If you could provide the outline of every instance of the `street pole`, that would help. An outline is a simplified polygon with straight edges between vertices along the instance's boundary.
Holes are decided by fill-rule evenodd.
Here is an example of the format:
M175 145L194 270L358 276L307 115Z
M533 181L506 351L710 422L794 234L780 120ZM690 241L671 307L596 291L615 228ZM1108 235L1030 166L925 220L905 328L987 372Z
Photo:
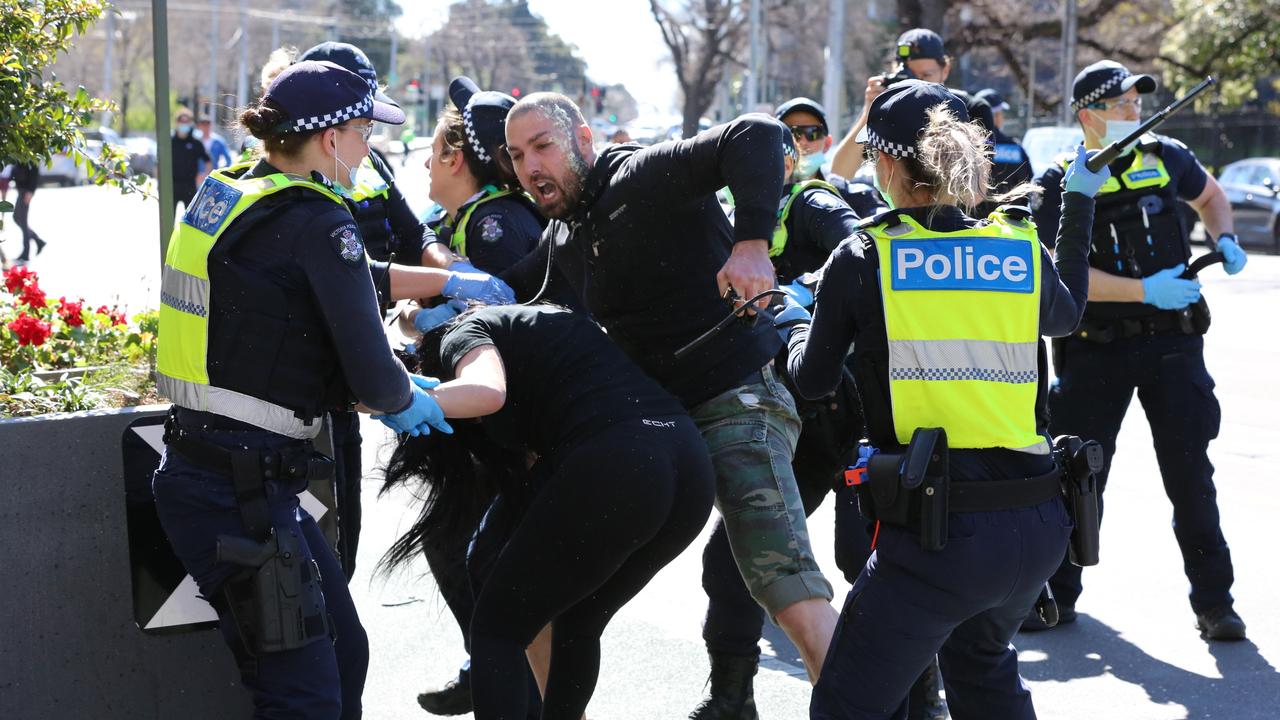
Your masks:
M101 96L108 99L111 98L113 79L113 50L115 35L115 9L108 7L105 12L106 17L105 32L106 38L104 58L104 76ZM110 126L112 116L110 110L103 110L100 122L102 126Z
M154 109L157 146L157 175L159 193L160 245L160 259L162 268L173 227L174 214L172 164L172 144L170 138L170 126L169 109L170 105L167 0L152 0L153 46L153 70L155 105Z
M211 51L209 73L209 83L208 98L210 113L212 114L214 105L217 101L218 61L219 33L219 21L221 0L214 0L212 7L212 14L210 28L210 45ZM201 114L199 107L191 108L197 115Z
M1063 46L1062 55L1063 60L1062 69L1062 97L1060 117L1060 124L1064 126L1072 125L1072 112L1070 103L1072 96L1072 86L1076 71L1075 67L1077 23L1077 0L1067 0L1064 4L1064 13L1062 37Z
M826 51L823 96L823 103L831 136L839 138L839 124L842 116L843 62L843 43L845 19L845 0L830 0L828 38Z
M430 69L431 60L430 53L430 33L425 31L423 35L424 49L422 78L420 92L422 112L422 122L415 131L426 136L428 130L430 117L429 113L431 100Z
M387 71L386 80L387 86L394 89L394 86L398 84L397 71L398 34L393 24L391 27L390 50L390 54Z
M749 66L746 79L744 94L743 112L753 112L758 104L758 76L761 66L760 35L760 0L751 0L749 15L749 28L750 50Z
M272 34L271 49L274 50L280 47L280 21L278 17L273 17L272 22Z
M1032 127L1034 120L1034 105L1036 76L1036 70L1037 56L1035 42L1028 42L1028 73L1025 110L1024 133Z
M239 11L239 62L237 84L237 94L236 107L238 112L248 106L248 55L249 45L247 31L247 0L240 0Z

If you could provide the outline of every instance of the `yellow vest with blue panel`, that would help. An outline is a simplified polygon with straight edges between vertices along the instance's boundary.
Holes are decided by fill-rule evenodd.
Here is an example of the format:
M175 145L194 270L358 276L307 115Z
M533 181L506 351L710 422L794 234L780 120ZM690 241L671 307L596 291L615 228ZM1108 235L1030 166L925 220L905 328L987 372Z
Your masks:
M246 180L240 177L254 163L243 163L211 172L171 236L163 269L157 357L157 390L178 406L222 415L291 437L309 439L319 433L320 423L305 423L289 408L210 383L208 368L210 301L211 291L207 262L216 243L232 222L260 200L290 188L307 188L344 207L343 199L327 187L303 177L281 173Z
M1049 453L1048 441L1037 432L1035 407L1039 383L1038 353L1041 280L1040 245L1034 224L997 211L977 227L955 232L932 232L904 214L892 213L889 220L866 229L877 250L889 354L889 384L895 437L906 445L917 427L943 427L953 448L1005 448L1036 454Z

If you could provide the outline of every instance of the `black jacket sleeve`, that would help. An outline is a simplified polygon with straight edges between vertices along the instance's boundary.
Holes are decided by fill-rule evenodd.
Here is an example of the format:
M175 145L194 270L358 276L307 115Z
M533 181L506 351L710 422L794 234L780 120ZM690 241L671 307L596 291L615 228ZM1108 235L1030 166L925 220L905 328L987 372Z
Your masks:
M389 225L396 240L395 259L397 264L417 266L421 264L422 253L426 246L436 239L436 233L420 221L399 189L393 173L378 153L370 153L370 159L373 167L388 184L388 194L385 205Z
M1051 249L1055 248L1062 210L1062 183L1064 172L1060 166L1056 164L1046 170L1036 182L1043 189L1043 193L1036 206L1034 216L1037 226L1037 230L1042 244Z
M804 215L806 236L828 253L832 252L846 239L857 233L859 221L859 217L842 199L834 196L829 192L820 190L812 190L805 193L802 199L807 207Z
M815 296L812 323L808 326L801 325L792 332L788 345L788 370L798 393L805 399L818 399L831 393L840 382L847 352L859 332L855 312L861 298L868 298L870 293L878 293L875 265L865 257L861 237L855 236L842 244L834 251L823 268Z
M344 210L335 209L316 216L296 235L295 258L308 279L316 302L327 323L348 385L358 400L373 410L390 413L400 411L407 407L411 399L409 380L405 369L392 353L382 327L368 263L363 253L351 259L343 256L341 239L347 233L359 233L352 217Z
M735 199L734 241L769 239L776 223L777 200L782 196L784 166L783 133L789 132L781 123L764 114L749 114L702 132L692 138L676 142L661 143L634 153L615 178L644 189L650 203L658 207L685 204L696 198L702 198L727 186Z
M1055 337L1068 335L1076 329L1085 310L1089 286L1089 256L1094 209L1093 199L1076 192L1062 193L1061 220L1058 224L1053 265L1049 264L1049 254L1046 248L1042 253L1040 335Z

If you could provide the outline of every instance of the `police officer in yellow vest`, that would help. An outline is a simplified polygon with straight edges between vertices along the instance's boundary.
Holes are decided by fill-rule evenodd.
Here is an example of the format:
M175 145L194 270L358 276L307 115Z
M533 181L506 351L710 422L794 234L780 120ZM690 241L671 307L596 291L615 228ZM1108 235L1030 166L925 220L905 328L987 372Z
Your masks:
M1226 257L1225 270L1232 275L1243 269L1247 258L1234 237L1230 205L1222 189L1184 144L1166 136L1148 135L1110 165L1112 176L1098 194L1089 260L1091 291L1083 322L1077 333L1054 344L1058 380L1050 394L1051 429L1057 434L1076 434L1098 440L1105 451L1107 467L1099 477L1099 505L1121 424L1135 391L1148 417L1165 490L1174 508L1174 529L1190 584L1190 601L1200 632L1210 640L1240 640L1245 638L1245 625L1232 606L1233 566L1221 528L1208 444L1218 433L1221 413L1203 357L1203 335L1208 328L1209 314L1197 280L1180 278L1191 256L1189 229L1177 209L1181 198L1199 213L1207 234ZM1151 75L1134 75L1117 62L1103 60L1083 69L1074 80L1073 105L1085 135L1085 148L1100 148L1128 135L1139 123L1142 96L1157 88ZM1058 191L1063 173L1061 165L1049 168L1039 180L1046 192L1036 217L1042 240L1051 245L1058 222ZM1075 604L1081 592L1081 569L1065 561L1051 583L1060 611L1060 624L1075 621ZM1030 618L1024 629L1043 629L1043 624Z
M1046 430L1038 421L1046 365L1039 338L1070 333L1079 321L1088 291L1087 252L1093 193L1107 176L1090 174L1078 160L1068 178L1056 264L1040 244L1028 211L1006 206L985 219L971 219L960 209L985 199L990 173L982 129L970 122L964 103L939 84L905 79L874 99L865 130L857 139L874 149L877 183L894 209L864 221L862 231L841 245L821 271L812 322L794 305L774 318L789 343L789 368L800 394L814 398L832 390L852 344L854 373L866 416L872 472L858 499L878 522L874 552L849 594L811 703L812 719L899 718L910 686L937 654L953 716L1025 720L1036 717L1010 641L1066 549L1070 527ZM922 439L940 439L930 453ZM904 453L912 462L904 466L894 456Z
M385 342L361 237L344 197L352 184L351 171L368 152L367 137L375 120L399 125L405 118L399 109L376 101L370 87L358 76L332 63L308 61L288 67L241 117L241 124L264 143L265 159L216 171L206 180L170 240L164 267L158 356L159 390L175 403L166 427L164 456L153 483L158 513L173 549L218 613L221 629L254 698L255 718L359 718L369 647L337 561L298 496L312 479L331 477L332 462L311 450L325 412L349 408L355 398L399 432L449 431L439 408L423 389L435 381L408 376ZM438 293L450 278L440 272Z

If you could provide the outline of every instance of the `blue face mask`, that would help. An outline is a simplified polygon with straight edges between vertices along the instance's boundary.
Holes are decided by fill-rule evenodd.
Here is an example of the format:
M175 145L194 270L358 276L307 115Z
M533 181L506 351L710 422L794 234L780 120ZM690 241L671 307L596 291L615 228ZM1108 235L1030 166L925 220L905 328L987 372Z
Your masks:
M894 202L888 193L881 185L879 178L878 172L873 174L873 186L879 193L889 209L896 209Z
M193 126L190 124L177 124L176 129L177 133L184 136L192 134Z
M824 152L815 152L801 157L794 174L797 179L806 180L815 177L816 175L827 162L827 154Z

